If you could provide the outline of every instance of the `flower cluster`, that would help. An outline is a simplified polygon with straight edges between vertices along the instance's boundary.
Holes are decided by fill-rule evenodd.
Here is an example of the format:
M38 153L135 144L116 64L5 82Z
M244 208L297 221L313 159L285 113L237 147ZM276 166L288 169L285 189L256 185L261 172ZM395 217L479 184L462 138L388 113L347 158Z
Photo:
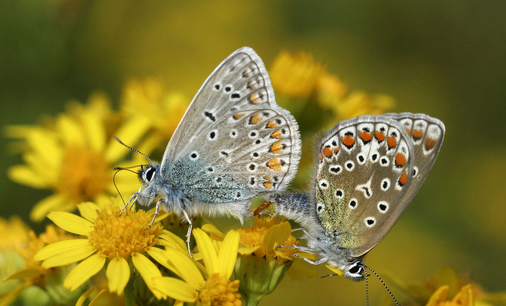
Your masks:
M294 248L277 246L299 245L299 241L293 236L291 224L282 218L253 217L251 226L222 232L211 223L200 225L201 219L192 223L197 227L193 230L192 257L188 253L184 238L188 225L177 216L168 211L160 214L152 225L154 209L148 211L127 209L120 213L124 204L116 191L129 195L140 187L135 175L115 175L115 168L130 170L128 166L142 164L141 155L127 158L129 151L115 140L113 136L147 154L162 152L188 106L189 99L180 93L167 91L159 77L140 80L133 79L126 82L121 95L118 112L112 109L112 104L103 93L93 93L85 104L71 102L65 112L38 125L6 127L5 134L12 139L11 150L22 155L24 163L10 168L8 174L13 181L33 188L49 190L51 194L33 205L30 215L31 221L40 221L47 217L56 225L47 226L45 232L37 235L18 219L0 220L0 273L4 281L0 286L0 305L102 305L174 305L193 304L207 306L257 305L264 296L273 292L286 274L294 270L293 255L304 256ZM340 120L363 114L378 114L393 106L392 98L355 91L349 92L345 84L309 55L301 53L293 55L283 51L275 61L270 72L279 103L287 108L298 118L303 111L329 110L330 115L317 126L300 124L303 132L319 129ZM474 285L460 286L456 294L442 284L425 292L417 301L429 305L469 305L485 296Z

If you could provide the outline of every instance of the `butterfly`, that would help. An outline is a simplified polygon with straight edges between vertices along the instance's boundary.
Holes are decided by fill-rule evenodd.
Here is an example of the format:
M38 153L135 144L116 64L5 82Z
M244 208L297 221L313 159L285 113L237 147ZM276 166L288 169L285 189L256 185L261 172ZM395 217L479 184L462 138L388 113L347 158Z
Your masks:
M151 161L148 165L142 166L138 173L142 185L139 190L132 195L122 211L132 202L148 207L157 197L156 209L151 226L159 212L160 207L184 217L189 224L187 239L188 251L192 225L191 216L206 214L210 216L221 215L233 216L241 220L250 215L250 200L254 197L275 191L284 190L295 176L300 158L301 142L297 123L290 113L276 104L274 93L267 71L261 59L251 48L243 47L232 53L211 73L193 99L167 145L160 164Z
M302 224L307 246L286 246L317 255L315 261L295 255L314 265L323 264L343 272L344 276L353 280L361 280L367 277L363 257L385 237L414 197L427 177L437 157L442 144L445 132L445 126L441 121L423 114L402 113L398 114L370 115L361 116L340 122L325 134L317 144L316 169L310 182L311 190L305 193L282 193L271 196L270 201L276 204L276 213Z

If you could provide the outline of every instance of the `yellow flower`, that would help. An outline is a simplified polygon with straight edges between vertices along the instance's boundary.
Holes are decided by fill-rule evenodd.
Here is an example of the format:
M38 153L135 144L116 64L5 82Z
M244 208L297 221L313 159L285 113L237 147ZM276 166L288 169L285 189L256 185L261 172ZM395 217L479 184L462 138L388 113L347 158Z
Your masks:
M272 85L276 94L279 95L292 98L307 98L312 94L319 79L324 71L324 67L321 63L315 62L311 55L301 52L293 55L286 51L282 51L277 57L269 70L270 77Z
M123 88L121 103L121 112L128 117L132 116L145 118L151 125L153 132L137 148L143 152L148 154L161 143L166 144L171 137L187 108L190 100L182 94L173 92L168 93L161 79L152 77L139 80L135 79L129 80Z
M34 260L42 261L42 268L49 268L62 266L81 261L68 275L63 283L64 287L72 291L78 288L93 276L103 269L107 261L106 275L110 292L122 294L131 276L130 263L134 266L148 287L157 299L165 298L165 295L154 288L152 278L162 276L156 265L147 258L146 253L156 260L160 260L158 245L172 245L172 234L162 229L160 225L156 223L146 230L151 222L152 217L143 210L135 212L127 210L120 216L120 209L116 206L100 210L98 206L92 203L85 203L77 205L82 217L65 212L51 212L48 216L55 224L69 232L88 237L58 242L46 246L35 255Z
M401 302L402 305L453 306L489 306L499 304L501 305L506 304L506 293L497 293L493 294L487 293L478 285L470 281L469 278L457 275L454 270L447 268L439 271L434 275L425 283L415 283L407 285L397 282L397 286L404 289L410 297L407 301Z
M473 295L472 284L467 285L462 287L455 297L450 301L446 300L450 287L446 285L439 288L431 297L425 306L474 306L475 304Z
M88 105L83 106L76 103L72 104L68 112L60 114L54 121L42 126L9 126L6 131L8 136L24 140L25 146L23 153L25 164L11 167L8 174L11 179L21 184L40 189L51 189L54 193L36 204L32 210L30 216L32 220L39 221L43 219L49 211L56 210L70 211L75 209L76 204L91 200L99 202L117 192L112 180L114 172L113 168L129 151L115 141L111 136L116 135L126 143L136 143L143 134L148 126L144 119L132 118L118 126L110 126L112 117L107 101L101 95L94 95ZM122 192L129 192L138 189L138 184L134 176L119 176L116 183Z
M193 230L193 235L197 243L199 252L193 256L202 258L204 265L189 258L186 251L185 243L182 239L173 247L166 247L164 257L168 259L165 263L161 262L167 268L183 279L184 281L168 277L153 278L155 288L180 302L188 302L192 303L197 302L201 305L206 306L238 306L242 305L240 298L240 294L237 293L239 286L239 280L229 281L236 263L239 241L239 235L236 231L232 230L227 233L222 241L218 243L210 238L203 230L197 228Z
M282 219L265 217L263 218L253 217L253 227L248 227L238 230L240 246L238 250L240 255L235 266L235 274L240 282L240 286L239 291L248 305L254 305L259 302L262 297L273 292L286 273L293 262L291 256L297 252L294 248L275 248L279 245L295 245L299 243L291 234L291 226L286 220ZM218 245L223 234L212 225L204 225L203 229L212 235Z
M43 247L51 243L71 239L74 237L67 234L62 230L58 229L51 225L46 227L46 231L38 236L32 231L28 231L29 241L24 245L16 245L14 248L24 261L24 267L4 279L4 281L21 280L14 288L0 298L0 305L6 305L13 301L29 287L33 285L46 289L43 291L52 293L45 298L57 298L59 302L65 301L70 302L75 301L76 296L58 287L58 280L66 271L59 269L48 269L44 268L37 262L33 260L34 255ZM55 295L57 291L58 296Z

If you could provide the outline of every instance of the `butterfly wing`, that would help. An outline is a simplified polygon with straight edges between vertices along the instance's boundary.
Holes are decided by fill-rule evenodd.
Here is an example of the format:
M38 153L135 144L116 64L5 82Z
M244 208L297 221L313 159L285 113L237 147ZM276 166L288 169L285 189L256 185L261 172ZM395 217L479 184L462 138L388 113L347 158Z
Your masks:
M374 247L389 231L409 203L404 200L412 182L411 174L414 167L414 149L409 137L400 123L393 118L385 116L362 116L341 122L326 134L319 146L319 160L315 178L316 214L327 235L337 237L340 246L349 250L352 257L360 257Z
M245 47L234 52L221 63L207 79L192 101L169 143L164 154L161 165L161 172L167 181L176 189L181 190L192 203L219 203L246 202L253 197L272 191L283 190L291 181L295 175L300 157L301 145L297 123L290 113L276 104L274 94L268 74L262 61L252 49Z
M416 194L427 177L437 157L444 139L445 129L444 123L435 118L430 117L424 114L401 113L399 114L385 114L385 116L391 117L400 122L404 127L411 140L414 147L415 159L414 168L412 174L414 178L408 192L403 200L410 202Z

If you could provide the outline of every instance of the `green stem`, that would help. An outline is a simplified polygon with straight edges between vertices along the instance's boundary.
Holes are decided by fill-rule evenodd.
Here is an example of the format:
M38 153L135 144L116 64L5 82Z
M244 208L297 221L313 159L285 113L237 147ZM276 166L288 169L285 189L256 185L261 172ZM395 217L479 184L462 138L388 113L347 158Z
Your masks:
M134 278L131 275L130 279L127 284L124 291L124 296L125 306L135 306L134 290L133 281Z

